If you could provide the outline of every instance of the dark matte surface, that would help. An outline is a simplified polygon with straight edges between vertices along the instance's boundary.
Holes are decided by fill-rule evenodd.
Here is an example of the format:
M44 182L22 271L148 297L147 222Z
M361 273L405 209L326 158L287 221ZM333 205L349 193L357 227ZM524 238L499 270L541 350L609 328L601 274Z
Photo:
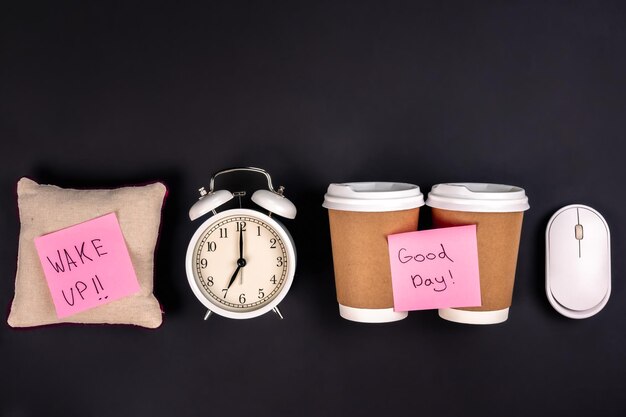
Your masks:
M291 2L207 2L201 7L119 2L61 3L6 2L0 8L0 217L0 306L8 312L12 296L19 225L15 204L14 186L20 175L68 187L114 186L158 179L170 186L156 268L156 293L166 312L164 325L156 331L117 326L66 326L19 330L0 324L0 417L37 416L360 415L517 416L540 415L626 415L625 248L624 140L626 128L626 7L620 2L389 2L330 2ZM522 236L514 303L508 323L476 328L445 322L434 311L414 313L402 322L382 326L354 324L340 319L336 309L327 218L321 203L327 183L348 180L393 180L417 183L425 190L442 181L486 181L523 185L531 198ZM204 311L187 286L183 264L186 245L195 228L185 214L212 171L237 164L266 167L300 209L297 220L288 222L300 254L296 281L282 308L286 318L282 323L270 315L243 323L217 318L202 322ZM613 294L606 308L597 316L580 322L563 318L550 308L544 294L544 229L552 212L575 201L599 209L612 228Z

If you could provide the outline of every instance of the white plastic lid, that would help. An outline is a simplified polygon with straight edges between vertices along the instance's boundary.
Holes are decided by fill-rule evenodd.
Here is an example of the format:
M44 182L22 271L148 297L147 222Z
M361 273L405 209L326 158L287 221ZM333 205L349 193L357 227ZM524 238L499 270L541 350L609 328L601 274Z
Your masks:
M525 211L529 209L528 199L524 189L519 187L507 185L480 183L445 183L434 185L428 195L426 204L431 207L449 210L479 212L514 212Z
M393 308L373 309L358 308L346 306L339 303L339 311L342 318L352 321L366 323L384 323L402 320L408 316L408 312L396 312Z
M323 207L330 209L346 211L367 212L382 212L404 210L420 207L424 205L424 197L420 190L419 186L405 183L385 182L355 182L351 183L334 183L329 185L327 192L324 197Z

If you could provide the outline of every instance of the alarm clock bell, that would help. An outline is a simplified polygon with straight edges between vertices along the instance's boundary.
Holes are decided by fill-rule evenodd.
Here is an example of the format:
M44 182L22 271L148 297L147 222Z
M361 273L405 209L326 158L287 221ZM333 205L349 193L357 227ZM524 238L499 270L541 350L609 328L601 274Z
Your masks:
M229 190L219 190L208 194L203 187L199 189L200 195L200 199L189 209L189 216L192 221L214 210L234 198L234 196Z
M192 221L210 212L215 214L215 209L234 198L234 194L227 190L220 190L214 191L214 181L217 176L226 173L237 171L248 171L261 173L265 175L268 181L268 190L262 189L254 192L251 199L254 203L272 213L288 219L294 219L297 213L297 209L293 203L283 195L284 187L280 186L278 190L274 190L268 173L264 170L260 168L249 167L233 168L221 171L212 176L210 183L210 190L207 192L204 187L199 188L200 197L198 201L193 205L189 211L189 216Z
M284 218L293 219L296 217L297 210L295 206L292 202L282 195L283 187L280 187L278 191L274 192L267 190L258 190L252 195L251 200L261 207Z

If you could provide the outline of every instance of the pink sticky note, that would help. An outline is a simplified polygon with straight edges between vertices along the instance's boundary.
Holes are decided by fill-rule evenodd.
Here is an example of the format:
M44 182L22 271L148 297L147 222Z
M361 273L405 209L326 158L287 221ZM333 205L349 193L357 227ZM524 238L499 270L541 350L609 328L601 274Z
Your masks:
M456 307L481 306L481 300L476 235L476 225L470 225L388 235L388 241L392 278L394 310L404 311Z
M35 244L54 303L58 317L62 318L121 298L139 291L140 287L115 213L112 213L36 238Z

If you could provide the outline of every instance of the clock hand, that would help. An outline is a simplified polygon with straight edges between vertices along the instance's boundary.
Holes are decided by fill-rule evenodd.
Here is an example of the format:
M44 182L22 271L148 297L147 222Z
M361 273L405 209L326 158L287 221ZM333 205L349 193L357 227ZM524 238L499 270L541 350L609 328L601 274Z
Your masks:
M244 227L240 227L240 231L239 248L240 259L244 259L243 247L244 247L243 228ZM240 282L242 285L243 281L243 269L241 272L241 278ZM244 264L245 266L245 262L244 260Z
M239 249L239 258L242 259L244 258L243 253L243 227L241 227L240 230Z
M240 234L239 232L240 237L239 244L240 253L240 257L237 261L237 267L229 282L228 286L228 290L230 288L235 280L237 275L239 272L241 268L245 267L246 263L245 259L243 257L243 228L240 228Z
M238 265L230 280L227 288L230 289L231 286L235 280L236 277L242 267L238 260Z

